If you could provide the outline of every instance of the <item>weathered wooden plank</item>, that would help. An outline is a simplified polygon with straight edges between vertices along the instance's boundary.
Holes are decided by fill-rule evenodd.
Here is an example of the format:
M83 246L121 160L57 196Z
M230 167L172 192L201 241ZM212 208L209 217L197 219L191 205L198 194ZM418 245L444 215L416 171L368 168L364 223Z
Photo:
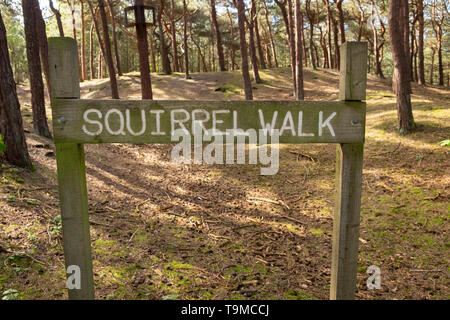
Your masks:
M361 190L363 159L363 143L357 143L355 144L343 144L338 146L338 150L336 168L336 199L334 215L333 234L333 242L330 299L354 299L356 290L356 284L358 264L358 245L360 218Z
M66 270L70 266L75 266L79 268L80 287L68 288L69 299L94 299L94 290L89 225L84 150L84 145L75 143L59 143L55 140L58 180L63 232L63 240ZM66 99L80 98L77 46L76 41L70 38L49 38L49 50L50 76L53 98ZM54 128L55 132L55 121L53 121Z
M337 148L336 181L336 199L334 216L330 299L354 299L356 292L356 286L358 263L358 245L360 218L362 171L364 143L342 143ZM341 46L341 58L340 99L345 100L365 100L366 80L367 43L347 42Z
M79 76L78 62L77 43L74 39L58 37L59 38L50 37L48 40L49 62L50 68L50 76L52 87L52 96L56 98L63 98L67 99L69 98L76 99L80 97L80 88L78 74ZM77 60L76 64L71 63Z
M367 66L367 42L345 42L340 48L340 55L341 59L340 66L340 85L339 100L344 100L349 101L354 100L358 101L366 99L366 92L367 74L366 70Z
M130 101L104 100L63 100L53 99L52 104L55 142L61 143L171 143L171 132L175 129L181 128L179 120L191 134L193 120L208 120L202 123L207 130L214 128L223 132L227 129L239 128L245 130L252 128L258 130L269 124L280 131L280 143L354 143L364 141L365 119L365 102L325 102L253 101Z
M94 285L93 280L91 250L89 226L86 181L84 152L83 145L70 143L71 144L56 144L56 152L58 180L63 232L63 243L66 269L70 266L78 266L80 271L80 288L68 288L69 296L70 300L85 300L94 298Z

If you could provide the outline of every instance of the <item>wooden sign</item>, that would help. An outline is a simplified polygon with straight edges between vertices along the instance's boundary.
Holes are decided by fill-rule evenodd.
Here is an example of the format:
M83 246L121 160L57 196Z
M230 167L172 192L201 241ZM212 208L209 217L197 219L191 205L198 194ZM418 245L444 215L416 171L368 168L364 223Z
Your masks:
M322 102L253 101L148 101L92 100L75 100L53 99L52 104L55 143L173 143L171 137L177 128L193 134L194 123L198 123L204 131L214 134L224 134L228 131L264 130L279 129L280 143L355 143L364 141L365 115L365 103L352 101Z
M80 100L77 45L72 38L49 38L50 77L52 86L52 110L63 233L64 250L66 267L77 266L81 273L80 288L68 288L70 299L94 299L94 293L87 199L86 179L83 143L171 143L174 130L181 129L193 134L194 124L200 124L200 128L213 134L260 129L279 129L279 143L338 143L336 171L336 195L334 219L330 299L353 299L355 295L357 267L364 135L365 131L365 103L366 79L367 43L347 42L341 46L340 101L321 102L261 101L148 101L98 100Z

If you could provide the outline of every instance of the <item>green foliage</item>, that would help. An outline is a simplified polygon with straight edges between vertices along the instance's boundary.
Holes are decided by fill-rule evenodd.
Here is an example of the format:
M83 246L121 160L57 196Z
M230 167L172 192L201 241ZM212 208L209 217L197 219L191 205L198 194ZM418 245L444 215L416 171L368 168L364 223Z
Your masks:
M52 224L53 224L50 229L50 234L53 235L57 235L61 233L62 227L62 222L61 215L59 215L54 218L53 217Z
M10 3L6 2L0 2L0 8L7 33L8 49L15 80L18 83L24 81L28 74L27 63L26 46L22 15L20 9L20 4L13 2Z
M9 289L5 291L4 291L2 295L2 300L12 300L16 299L19 295L19 292L15 289Z
M440 142L440 145L443 146L450 146L450 139L446 139L448 140L444 140Z

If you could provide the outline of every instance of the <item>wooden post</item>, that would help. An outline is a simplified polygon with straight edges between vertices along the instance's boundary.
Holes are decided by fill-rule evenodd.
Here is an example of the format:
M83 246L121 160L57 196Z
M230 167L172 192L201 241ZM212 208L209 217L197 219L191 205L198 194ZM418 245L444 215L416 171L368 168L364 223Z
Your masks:
M358 245L360 218L361 190L364 143L343 143L338 146L337 151L336 178L336 199L334 217L331 280L330 299L346 300L354 299L356 292L356 285L358 265ZM339 96L340 100L362 101L366 98L366 87L367 43L357 42L345 42L341 47L340 91ZM356 126L365 123L365 119L355 119L351 123ZM360 107L365 108L362 102Z
M77 266L80 271L80 288L68 288L69 299L76 300L94 299L94 292L89 225L85 165L83 144L68 143L56 144L56 157L63 232L63 240L66 269L70 266ZM52 89L52 99L80 99L80 93L77 43L73 38L48 38L49 50L50 77ZM53 118L53 123L64 123L68 120L61 115L59 118Z

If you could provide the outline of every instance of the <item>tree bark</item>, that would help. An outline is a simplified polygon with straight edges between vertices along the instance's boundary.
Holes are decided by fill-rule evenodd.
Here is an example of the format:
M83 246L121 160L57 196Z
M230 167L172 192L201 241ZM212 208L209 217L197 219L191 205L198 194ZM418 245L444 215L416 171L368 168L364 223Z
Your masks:
M229 19L230 31L230 43L231 41L230 48L230 55L231 61L230 66L231 70L234 70L236 64L235 59L235 54L234 41L235 37L234 32L233 18L230 12L228 6L227 9L227 14Z
M22 4L25 30L27 56L32 100L33 120L34 131L39 135L44 137L51 138L51 136L47 121L45 106L44 89L41 64L39 54L39 45L38 40L35 34L36 26L36 18L35 7L39 4L35 4L37 0L22 0Z
M288 32L289 36L288 38L290 50L291 64L291 69L293 85L293 95L295 98L297 90L296 77L296 69L295 67L296 63L296 59L295 36L295 31L294 12L293 7L292 0L287 0L288 14L288 25L289 23Z
M246 21L245 12L245 6L243 0L234 0L238 13L239 37L240 41L241 61L241 68L243 79L245 98L247 100L253 100L252 86L250 79L248 61L248 51L246 42L245 31L245 19Z
M110 80L112 97L114 99L119 99L119 95L117 83L112 55L109 33L106 15L105 8L104 0L98 0L99 6L100 15L102 23L103 29L104 55L106 62L109 76Z
M432 48L431 62L430 66L429 81L430 85L433 85L434 79L434 67L435 51L436 51L435 48L432 47L431 50Z
M150 54L152 62L151 65L152 72L156 73L156 59L154 45L152 34L152 32L149 32L148 35L148 37L150 45Z
M89 44L90 62L90 76L91 80L94 79L95 79L94 58L94 54L93 41L94 22L92 20L91 24L89 36Z
M270 44L273 59L275 68L278 68L278 63L276 51L274 42L273 37L272 29L271 24L269 17L269 13L266 2L267 1L263 0L263 3L265 11L265 16L268 29Z
M258 52L260 64L261 69L265 69L267 68L264 56L264 52L262 47L260 34L259 31L258 20L256 14L254 20L255 33L256 37L256 41Z
M389 13L388 17L389 25L389 32L394 63L393 88L397 98L398 119L399 123L399 130L401 134L409 133L415 129L415 125L412 110L410 94L410 80L408 70L409 60L407 56L407 51L405 47L404 33L409 24L405 26L406 20L402 16L406 10L405 6L408 6L407 0L403 0L399 1L389 1Z
M337 0L336 5L337 5L339 20L339 24L340 34L341 44L346 43L345 28L344 22L345 23L344 19L344 15L342 7L343 0Z
M39 48L42 66L46 80L47 87L48 91L49 98L51 94L51 88L49 76L50 68L49 68L48 45L47 37L46 32L46 27L38 1L35 1L36 26L37 36L39 44Z
M258 60L256 54L255 38L254 29L254 21L256 14L256 7L255 0L252 0L251 3L250 16L250 20L246 19L249 32L249 42L250 54L253 72L254 78L256 83L262 83L259 73Z
M116 24L115 12L112 0L107 0L110 14L111 18L112 36L113 40L113 44L115 53L117 74L122 77L122 72L119 53L119 48L117 39Z
M378 35L377 28L375 25L375 13L373 9L372 11L372 21L371 21L373 36L373 47L375 66L375 75L381 79L384 79L384 75L382 71L382 61L380 53L380 50L384 44L384 39L381 40L380 44L378 40ZM384 37L385 29L383 22L379 16L378 17L379 21L382 32L382 36ZM372 8L375 8L375 4L374 0L372 0Z
M49 5L51 10L55 16L56 20L57 20L57 24L60 36L60 37L64 37L64 31L61 19L61 15L59 11L55 8L52 0L49 0Z
M310 7L310 0L306 0L305 5L306 10L306 14L308 18L310 26L309 35L309 48L310 58L313 70L317 70L317 66L318 64L314 56L314 51L313 47L314 47L313 41L314 31L314 25L315 21L312 13Z
M142 99L152 100L153 98L151 80L149 60L149 56L147 34L147 28L145 20L144 4L142 0L136 0L135 3L136 30L137 37L137 41L139 57L139 65L141 81L141 89Z
M327 18L327 51L329 66L329 68L334 68L335 64L332 56L332 52L331 29L331 10L329 0L324 0L325 6L326 6Z
M226 71L225 61L224 56L222 38L219 26L217 19L216 6L215 0L210 0L211 12L211 19L214 27L216 39L217 52L219 61L219 65L220 71Z
M90 0L87 0L91 11L93 21L102 55L106 62L108 70L108 74L110 79L111 95L113 99L119 99L119 95L116 77L113 62L109 35L107 22L105 9L104 0L98 0L99 7L100 17L102 23L104 40L102 41L97 20L96 21L95 13L94 9ZM99 70L103 70L102 69L99 65Z
M401 31L403 36L402 40L404 44L403 45L405 51L405 55L407 63L407 68L406 72L409 80L411 83L413 80L412 70L410 62L411 60L410 54L409 35L409 5L408 0L397 0L402 2L401 6L400 19L403 21L400 24ZM411 86L409 86L409 90L411 90Z
M72 3L72 0L67 0L67 3L69 7L70 12L71 10L72 24L73 38L77 41L76 21L75 16L75 8ZM80 81L83 81L82 75L81 60L79 50L78 51L78 63L79 75Z
M302 44L301 27L303 23L303 18L301 13L300 4L300 0L295 0L294 4L295 8L294 12L295 20L295 41L296 49L295 47L296 57L296 63L295 67L296 71L296 94L295 96L297 100L304 100L303 72L303 68L302 64L303 60L302 53Z
M0 132L6 147L5 154L8 161L14 165L32 169L32 164L29 156L24 133L19 101L17 96L16 85L14 79L9 56L5 26L0 12Z
M418 83L421 85L425 85L425 81L424 60L424 21L423 4L423 0L417 0L417 6L418 24L419 28L418 29L418 60L419 58L418 67Z
M193 42L197 48L199 57L200 57L202 65L203 71L204 72L208 72L207 66L206 63L204 54L202 52L201 48L199 44L195 39L192 33L191 26L189 26L189 29L190 37Z
M159 34L160 47L162 63L163 73L167 75L168 75L172 73L168 52L168 45L167 45L165 40L163 27L162 18L162 12L165 8L165 4L164 0L160 0L160 10L158 10L157 17L158 26Z
M187 79L191 79L191 77L189 71L189 53L187 33L188 25L188 16L189 14L187 9L186 0L183 0L183 13L184 17L183 34L184 46L185 66L185 78Z
M335 63L334 64L335 68L340 69L340 51L338 41L338 36L339 38L338 31L338 23L337 23L332 14L331 19L333 28L334 38L335 57L334 58Z
M81 75L83 81L87 80L87 72L86 59L85 38L85 17L84 4L84 0L80 0L81 12L81 72L82 70Z
M175 14L175 5L174 0L170 0L171 6L171 11L169 20L170 20L171 35L172 47L172 54L173 66L174 72L179 72L180 70L178 60L178 53L176 37L176 33Z

